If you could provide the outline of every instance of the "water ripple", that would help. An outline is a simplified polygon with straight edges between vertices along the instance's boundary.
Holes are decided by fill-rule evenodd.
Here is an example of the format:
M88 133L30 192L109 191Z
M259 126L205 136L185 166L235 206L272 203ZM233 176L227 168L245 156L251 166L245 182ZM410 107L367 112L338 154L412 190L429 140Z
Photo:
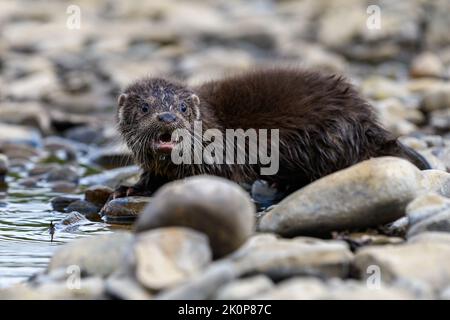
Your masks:
M103 223L91 223L82 225L73 232L65 232L57 230L54 236L54 241L50 243L50 236L48 232L48 227L51 221L57 222L64 218L67 214L52 211L48 201L53 197L62 194L49 193L47 189L41 188L23 190L12 184L8 194L3 196L0 201L0 287L5 287L25 280L34 274L45 269L50 258L54 251L61 245L77 238L110 232L110 226Z

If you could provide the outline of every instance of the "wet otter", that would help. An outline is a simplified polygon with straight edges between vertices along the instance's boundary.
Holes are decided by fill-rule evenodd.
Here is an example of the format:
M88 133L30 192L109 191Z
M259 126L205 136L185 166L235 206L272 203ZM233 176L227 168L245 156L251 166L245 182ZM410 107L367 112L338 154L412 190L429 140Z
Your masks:
M431 168L426 160L413 150L403 145L378 123L373 109L343 77L300 69L285 69L275 68L249 72L206 83L196 87L188 87L178 82L160 78L144 78L132 84L119 96L117 118L119 130L143 171L140 181L133 187L119 187L113 197L152 193L166 182L188 176L205 173L226 177L237 182L250 182L261 178L285 190L293 191L321 177L369 158L388 155L405 158L421 169ZM276 174L262 177L260 173L261 163L251 164L174 164L168 156L178 142L171 134L175 129L186 128L191 133L194 121L202 121L203 132L213 127L223 132L227 129L279 129L279 169Z

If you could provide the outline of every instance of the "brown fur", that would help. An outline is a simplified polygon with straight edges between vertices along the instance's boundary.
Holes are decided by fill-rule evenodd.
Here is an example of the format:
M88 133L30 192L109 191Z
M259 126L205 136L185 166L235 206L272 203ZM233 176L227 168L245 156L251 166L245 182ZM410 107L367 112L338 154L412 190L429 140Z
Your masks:
M340 76L330 75L299 69L281 69L275 68L249 72L210 82L194 88L189 88L179 83L158 78L142 79L125 89L126 99L122 96L119 111L119 129L144 171L141 181L132 190L151 193L166 182L192 175L206 173L225 177L238 182L248 182L261 178L293 191L321 177L369 158L388 155L406 158L422 169L430 168L425 160L412 150L402 145L387 131L378 124L373 108L363 99L351 85ZM150 142L160 130L189 127L196 118L203 121L203 130L215 127L224 133L224 129L280 129L280 171L274 176L259 176L259 165L174 165L169 159L161 160L152 148ZM168 127L162 128L154 119L154 115L164 111L172 111L178 119ZM152 111L150 115L141 115L138 110L143 100L151 103ZM175 107L184 100L189 109L187 113L181 113ZM164 94L167 104L160 99ZM197 96L199 101L191 98Z

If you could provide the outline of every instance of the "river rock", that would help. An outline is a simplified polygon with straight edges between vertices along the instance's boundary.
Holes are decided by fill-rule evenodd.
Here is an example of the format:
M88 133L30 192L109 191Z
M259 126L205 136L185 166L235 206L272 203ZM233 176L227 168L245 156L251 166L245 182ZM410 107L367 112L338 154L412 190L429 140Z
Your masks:
M407 206L406 211L409 219L410 225L407 236L411 237L419 233L430 231L435 231L450 232L450 199L442 197L436 194L430 193L418 197Z
M75 211L73 212L68 213L66 217L57 223L55 225L55 230L59 232L76 232L81 226L86 225L91 223L84 215L78 212Z
M53 282L45 283L36 287L25 284L20 284L0 291L0 299L17 300L94 300L105 299L104 292L104 285L103 280L98 277L81 278L79 282L73 282L73 288L66 281L58 282Z
M422 178L422 185L427 191L434 192L442 196L446 197L450 197L450 173L440 170L425 170L421 172Z
M428 294L434 290L439 290L450 284L450 244L439 241L419 241L400 245L392 245L372 247L365 247L358 251L355 256L354 265L363 279L366 279L372 275L368 270L369 266L378 266L380 273L381 281L385 283L395 283L407 288L414 289L417 295Z
M421 102L421 107L424 111L429 112L440 109L446 109L450 107L450 84L441 84L443 85L436 86L426 94L424 96Z
M64 136L68 139L79 142L85 144L101 144L105 139L104 135L103 128L96 128L89 126L76 126L78 127L71 128L64 131Z
M114 190L113 189L106 186L97 185L95 186L89 187L89 188L85 190L85 200L100 207L103 207Z
M422 191L420 171L407 160L391 157L382 157L364 161L351 167L319 179L287 197L272 210L262 217L259 227L260 231L273 232L286 236L327 233L332 231L356 228L367 228L389 223L404 215L406 205Z
M449 208L450 208L450 200L435 193L427 193L419 196L409 203L406 209L406 213L410 224L416 224Z
M38 186L39 180L37 177L25 177L27 178L22 178L18 180L17 181L18 184L24 187L29 188L34 188Z
M33 146L28 145L24 144L19 144L8 142L2 143L0 138L0 146L3 154L4 154L9 158L10 162L15 159L19 160L23 160L28 162L33 161L41 157L43 152L39 149Z
M430 115L429 124L439 132L448 132L450 129L450 109L448 106L447 109L431 111Z
M438 135L425 135L422 139L427 145L429 147L445 147L445 142L443 137Z
M214 257L218 258L230 253L237 249L253 232L255 216L255 209L248 195L238 185L223 178L208 176L198 176L188 178L182 181L177 181L167 184L157 191L151 203L145 208L144 212L139 218L136 224L136 231L140 232L150 229L168 226L185 226L199 231L208 235Z
M353 280L347 280L335 279L325 282L318 279L305 277L296 277L282 282L272 289L264 293L252 297L258 300L340 300L393 300L414 299L414 295L404 289L391 286L383 285L373 288L368 286L366 283Z
M0 142L8 142L28 145L31 146L39 146L42 144L41 137L40 133L36 130L26 126L8 124L0 123Z
M437 243L439 242L450 245L450 233L446 232L432 231L426 231L428 232L419 233L407 239L408 243Z
M49 154L48 159L56 159L61 162L72 161L77 161L77 151L73 144L69 144L69 141L58 137L47 137L44 141L44 147Z
M9 102L8 103L2 102L2 105L0 109L0 119L4 122L11 124L23 125L33 127L39 129L42 134L47 134L51 131L50 126L50 120L48 114L43 107L39 103L31 102L25 102Z
M58 248L51 259L48 268L49 272L59 268L66 268L70 266L75 265L79 267L81 271L89 275L95 275L105 277L113 273L123 263L124 255L128 252L130 243L132 239L132 235L127 232L117 232L109 234L89 237L75 240Z
M79 178L78 173L75 167L69 165L65 165L58 168L53 169L46 175L46 179L48 182L63 181L77 183Z
M40 176L48 174L50 171L55 170L60 167L59 166L57 163L39 163L37 164L27 173L31 176Z
M399 140L405 145L415 150L423 150L427 149L428 146L426 141L423 140L425 139L421 139L409 136L403 136L405 137L400 137Z
M53 209L53 210L61 212L65 212L65 210L70 204L79 200L78 198L72 197L62 196L59 196L52 198L50 202Z
M101 173L88 176L81 179L80 182L83 185L91 186L96 185L104 185L113 188L123 184L127 184L132 185L137 182L139 178L139 174L140 170L138 166L128 166L130 167L125 167L108 170Z
M87 219L94 221L100 221L100 216L99 212L101 208L98 206L87 201L83 200L76 200L78 201L71 202L65 209L66 212L71 212L75 211L80 213L84 215Z
M170 289L163 291L154 297L159 300L197 300L212 299L216 294L218 289L228 283L236 279L239 273L234 264L228 261L218 261L213 263L202 272L194 276L185 283Z
M133 164L133 158L131 153L128 148L122 145L115 146L106 148L102 148L90 155L90 161L105 168L110 169L120 167L129 166Z
M443 169L441 170L448 172L450 171L450 147L446 145L449 141L442 139L443 141L443 145L441 146L432 147L431 149L433 154L443 163Z
M51 189L53 192L62 193L72 193L76 192L77 188L77 184L73 183L74 182L62 181L56 181L50 184Z
M379 115L379 119L383 126L397 136L409 134L417 130L417 126L414 124L423 122L424 118L423 114L418 110L407 105L398 98L389 98L373 103Z
M252 184L251 189L251 196L253 200L258 206L259 209L267 208L277 202L285 196L285 194L275 188L271 187L267 181L257 180Z
M257 275L250 277L236 280L232 282L225 285L219 289L215 298L219 300L242 300L249 299L270 289L274 286L270 278L263 275Z
M247 274L262 273L276 280L298 275L309 275L323 277L344 277L348 275L353 256L345 242L332 240L328 241L312 238L300 237L292 239L278 239L275 235L269 234L260 234L252 237L237 251L229 257L235 263L242 274Z
M211 260L212 256L207 237L199 232L190 229L178 227L169 227L139 233L136 238L133 244L133 264L136 277L140 283L148 289L159 290L179 284L206 267Z
M424 52L414 58L411 66L410 73L412 77L437 77L441 76L444 72L444 66L442 62L437 55L431 52Z
M106 295L114 299L131 300L148 300L152 299L152 294L147 290L140 285L134 278L128 277L110 276L105 282L105 291Z
M149 197L134 196L132 197L127 197L114 199L105 204L105 206L101 209L100 214L104 220L110 223L129 223L135 221L139 215L140 216L146 205L148 205L153 199Z
M395 81L382 77L378 76L374 76L366 79L361 85L361 89L364 95L370 98L377 100L381 100L386 99L391 97L395 97L399 98L408 96L408 92L404 85Z

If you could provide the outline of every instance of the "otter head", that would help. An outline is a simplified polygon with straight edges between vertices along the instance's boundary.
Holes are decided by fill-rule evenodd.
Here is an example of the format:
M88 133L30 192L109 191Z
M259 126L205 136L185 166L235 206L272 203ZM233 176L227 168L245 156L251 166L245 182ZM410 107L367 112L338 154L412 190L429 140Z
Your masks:
M156 154L166 154L170 153L178 141L172 137L173 130L185 128L189 130L195 120L200 120L200 115L199 106L200 102L199 97L186 87L177 83L158 78L147 78L138 81L128 87L118 98L118 107L117 118L119 129L127 144L134 154L136 158L141 164L145 164L147 158Z

